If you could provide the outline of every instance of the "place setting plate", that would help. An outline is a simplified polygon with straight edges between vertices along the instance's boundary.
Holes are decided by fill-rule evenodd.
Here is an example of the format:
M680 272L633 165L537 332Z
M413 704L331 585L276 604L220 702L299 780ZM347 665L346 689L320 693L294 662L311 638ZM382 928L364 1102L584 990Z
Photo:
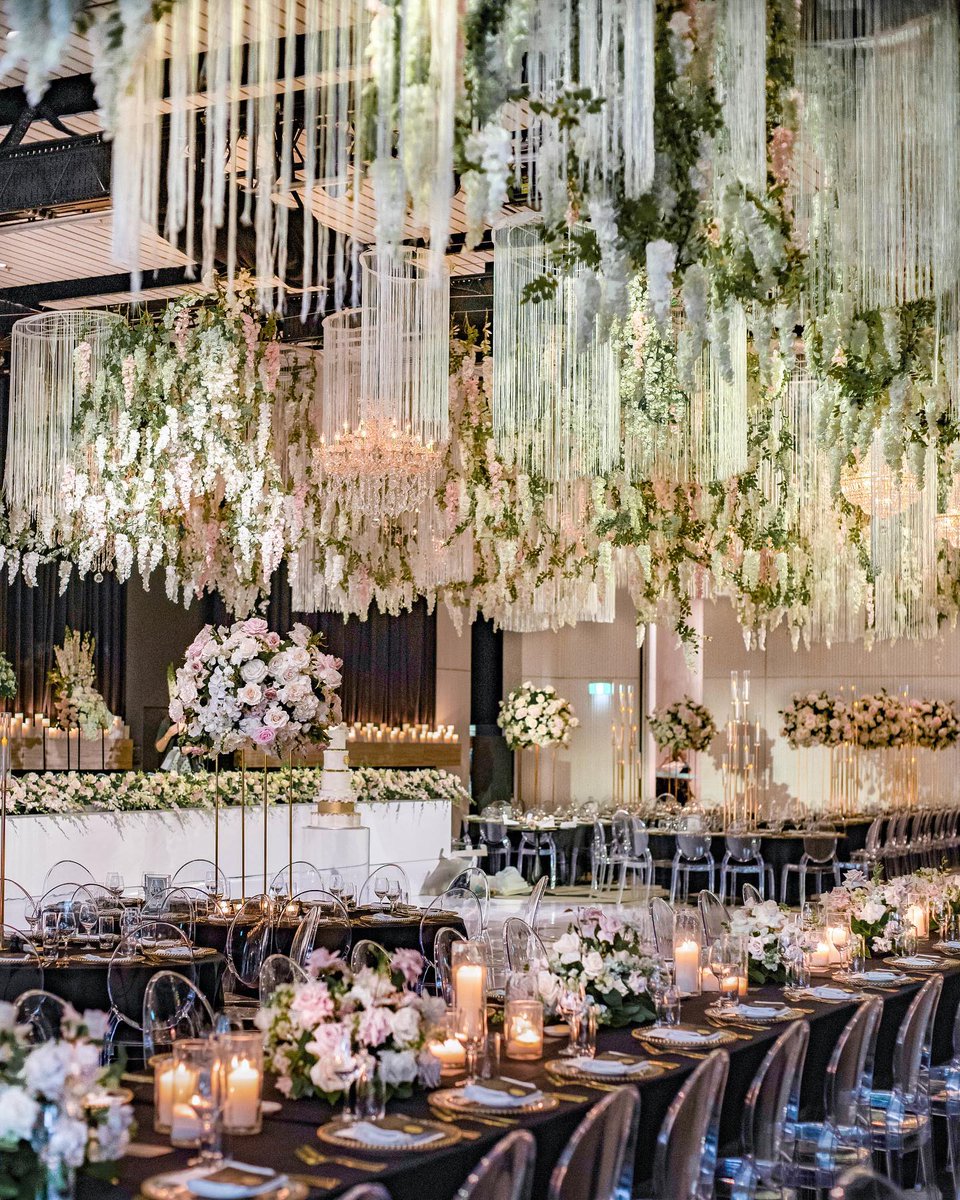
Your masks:
M895 989L909 982L916 982L916 977L892 968L875 968L859 972L839 971L834 974L833 978L839 982L853 984L857 986L875 989Z
M627 1054L618 1055L607 1052L592 1058L564 1058L553 1060L546 1064L546 1072L554 1082L561 1083L572 1081L624 1083L645 1079L665 1073L667 1068L660 1063Z
M454 1125L442 1123L428 1119L408 1118L398 1115L389 1115L377 1121L345 1121L341 1117L317 1128L317 1135L320 1140L330 1145L381 1154L391 1152L421 1152L446 1148L461 1141L461 1131Z
M739 1040L738 1035L725 1029L680 1024L676 1026L646 1027L632 1030L632 1036L640 1041L671 1049L710 1050Z
M246 1200L306 1200L310 1190L305 1184L269 1169L226 1161L221 1167L213 1171L208 1168L190 1168L167 1172L151 1177L140 1184L139 1193L148 1200Z
M952 957L960 957L960 940L949 939L939 941L934 944L934 949L940 951L945 955Z
M886 957L883 961L889 966L910 971L929 971L941 969L945 964L944 958L940 955L920 954L916 954L908 956L896 956Z
M448 1113L466 1116L471 1114L494 1115L528 1114L550 1111L558 1107L560 1101L555 1097L544 1094L539 1088L519 1081L500 1078L496 1080L483 1080L471 1085L441 1089L431 1092L428 1097L430 1105Z
M798 989L784 989L784 995L791 1000L813 1000L828 1004L860 1002L867 997L864 992L845 986L838 986L834 984L820 984Z
M707 1012L712 1019L723 1022L744 1023L762 1025L796 1020L805 1015L803 1009L797 1008L775 1001L741 1001L735 1007L723 1008L713 1005L708 1007Z

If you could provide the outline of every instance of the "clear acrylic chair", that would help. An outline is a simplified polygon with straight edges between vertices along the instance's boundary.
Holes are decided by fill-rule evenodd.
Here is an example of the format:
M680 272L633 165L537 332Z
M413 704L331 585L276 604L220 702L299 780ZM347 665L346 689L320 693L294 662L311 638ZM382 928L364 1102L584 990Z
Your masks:
M842 882L840 867L837 857L838 834L833 826L825 822L816 823L802 836L803 850L799 863L786 863L781 870L780 893L781 901L785 903L788 892L789 879L792 874L798 874L799 892L799 902L802 909L806 901L808 876L814 878L819 890L822 886L823 876L831 875L836 886L840 886Z
M53 864L45 874L40 893L45 893L65 882L96 883L95 878L90 870L76 860L64 859Z
M351 1188L346 1192L342 1193L338 1200L391 1200L390 1194L384 1186L378 1183L361 1183Z
M792 1135L798 1113L801 1081L810 1032L808 1024L796 1020L781 1034L768 1052L751 1084L745 1099L738 1156L721 1160L716 1173L717 1193L733 1200L758 1200L759 1195L779 1194L779 1178L782 1161L792 1158Z
M859 1167L846 1172L841 1178L836 1188L831 1191L830 1200L908 1200L908 1195L888 1179L867 1168ZM917 1195L912 1191L911 1196Z
M259 987L259 978L262 965L273 950L275 938L275 927L271 900L266 896L256 896L243 902L231 921L227 933L225 951L227 970L225 990L235 995L237 984L241 992Z
M557 885L557 871L558 853L553 833L548 830L522 829L516 857L516 865L519 872L523 874L525 861L529 859L538 866L540 858L547 858L549 886L554 889Z
M638 883L647 890L652 884L654 871L653 860L649 848L649 837L644 821L621 810L613 814L612 823L619 864L619 884L618 901L622 902L628 873L632 873L633 879L632 892Z
M25 991L15 1000L16 1024L25 1028L27 1040L34 1045L60 1038L62 1020L68 1006L62 998L40 988Z
M547 1200L613 1200L620 1196L631 1197L639 1114L639 1095L633 1086L623 1086L604 1096L585 1116L572 1135L552 1172Z
M532 887L531 894L526 900L521 911L521 918L529 925L535 928L543 895L546 889L548 881L546 876L541 876Z
M705 944L709 944L718 939L728 930L730 918L728 910L716 895L709 891L703 890L698 895L698 906L705 937Z
M259 978L259 995L261 1007L265 1004L280 985L304 982L308 979L307 972L287 955L277 953L268 956L261 966Z
M171 885L189 885L205 891L214 898L224 899L230 896L229 880L222 869L218 869L212 860L201 858L190 860L177 869L171 881Z
M196 917L207 915L211 904L209 895L196 887L178 886L167 890L161 898L156 908L156 918L174 924L185 932L190 941L195 940Z
M741 890L742 898L742 902L745 906L749 903L762 903L764 898L756 887L749 883L744 883Z
M2 961L3 969L0 973L0 1001L13 1002L24 992L42 990L44 986L44 969L41 951L28 934L6 923L0 928L5 949Z
M599 892L607 889L611 884L616 863L616 851L608 841L605 827L600 820L593 820L593 836L591 850L591 891Z
M725 836L725 852L721 861L720 878L720 899L725 902L732 900L736 894L738 881L745 875L753 875L757 877L759 893L764 897L769 886L772 895L773 883L773 869L765 862L761 850L762 843L759 835L745 826L731 826Z
M316 899L312 901L310 907L300 922L291 944L290 957L305 969L309 964L309 958L316 949L323 948L338 954L345 962L349 956L352 934L349 915L343 903L328 892L315 892Z
M717 1159L720 1112L729 1069L729 1057L724 1050L715 1050L704 1060L684 1083L672 1101L659 1131L653 1167L653 1196L658 1200L684 1200L712 1196Z
M376 891L378 883L389 885L393 881L399 881L400 891L399 903L408 904L410 899L410 889L409 880L405 871L399 864L389 863L377 868L370 873L362 885L359 893L358 900L361 905L369 905L376 904L382 907L389 892L384 892L383 896L378 896Z
M309 862L301 860L285 866L270 880L269 891L273 897L291 896L304 891L314 889L327 890L321 872Z
M37 909L37 900L23 886L13 879L7 878L4 887L4 914L6 923L16 928L26 928L32 924L39 926L39 913Z
M784 1163L782 1183L785 1187L815 1190L826 1190L835 1186L845 1171L857 1166L869 1165L871 1158L871 1137L869 1113L869 1095L872 1084L876 1038L883 1009L883 999L875 997L860 1004L844 1028L834 1048L827 1068L824 1085L823 1121L798 1121L794 1127L792 1162Z
M350 956L350 967L353 972L365 967L374 967L385 962L389 962L391 956L389 951L379 943L371 939L360 939L352 948Z
M690 879L692 874L706 874L708 882L708 888L711 892L715 890L715 863L711 853L711 836L709 832L698 831L694 832L678 832L676 836L676 850L672 861L671 876L670 904L676 903L678 896L685 902L689 899Z
M175 971L161 971L151 977L147 984L142 1004L142 1023L144 1062L154 1054L167 1052L174 1041L181 1038L199 1037L213 1029L215 1021L213 1010L194 982Z
M652 921L657 952L664 960L673 960L673 950L675 918L673 906L661 897L654 897L650 902L650 912Z
M504 1136L472 1171L455 1196L454 1200L530 1200L532 1194L533 1172L536 1154L536 1141L528 1131L517 1129Z
M898 1031L892 1066L892 1087L888 1090L870 1089L869 1096L871 1140L874 1154L884 1154L887 1174L899 1186L902 1182L903 1156L917 1154L918 1180L922 1177L925 1190L937 1189L933 1147L929 1076L934 1020L943 985L943 975L935 974L927 980L912 1001Z
M487 808L481 816L480 845L487 847L486 863L491 873L496 873L511 865L512 845L504 819L486 818Z
M482 916L483 928L487 928L490 898L490 889L488 877L484 871L477 867L470 867L463 871L453 879L447 889L462 889L470 892L475 895L480 903Z
M484 931L482 908L479 900L473 893L462 888L449 888L431 901L421 919L421 931L436 923L437 916L444 913L457 915L462 920L468 940L480 940ZM424 944L422 931L421 936L421 950Z
M547 962L547 953L542 941L534 929L522 918L510 917L503 924L503 939L508 970L512 972L527 971Z
M105 1054L108 1059L121 1043L131 1047L142 1045L142 1023L144 984L142 972L129 970L131 963L143 959L170 967L175 963L177 972L195 986L197 979L193 947L182 930L172 924L148 918L131 927L122 935L110 958L107 969L107 991L110 1004Z
M952 1179L954 1200L960 1200L960 1005L958 1005L954 1017L952 1033L952 1057L947 1063L929 1068L931 1113L946 1122L948 1163Z

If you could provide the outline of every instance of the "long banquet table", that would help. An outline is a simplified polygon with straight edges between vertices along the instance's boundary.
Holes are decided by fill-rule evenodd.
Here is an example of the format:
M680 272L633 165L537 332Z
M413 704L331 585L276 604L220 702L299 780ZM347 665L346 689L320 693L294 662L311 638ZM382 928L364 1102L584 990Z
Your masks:
M482 1155L506 1132L465 1118L459 1123L469 1136L446 1150L396 1153L348 1148L339 1153L388 1165L374 1174L333 1164L308 1169L294 1154L305 1143L325 1153L336 1154L337 1149L319 1144L315 1129L335 1114L328 1104L311 1100L292 1101L282 1101L279 1113L265 1118L261 1135L236 1139L227 1149L242 1161L271 1166L280 1171L337 1179L336 1187L318 1188L311 1195L335 1196L368 1177L384 1183L394 1200L449 1200ZM573 1096L590 1095L590 1100L565 1101L554 1111L520 1118L517 1124L533 1132L538 1146L534 1196L546 1195L549 1173L586 1110L605 1093L577 1080L563 1089ZM660 1051L656 1056L678 1064L656 1077L640 1081L641 1116L636 1168L638 1181L650 1177L657 1133L669 1103L698 1062L674 1051ZM829 1004L804 1000L812 1033L801 1095L805 1115L816 1116L820 1111L825 1068L838 1037L855 1006L851 1003ZM762 1058L782 1027L764 1026L728 1046L731 1068L722 1112L721 1144L736 1142L746 1093ZM83 1180L78 1194L81 1200L131 1200L147 1177L185 1166L190 1153L172 1150L158 1157L125 1159L120 1165L118 1182L111 1188L98 1181ZM885 1002L876 1056L876 1086L888 1085L897 1028L922 981L918 978L894 990L874 992ZM960 999L960 959L943 965L944 987L934 1032L933 1059L938 1063L950 1058L953 1018ZM152 1091L147 1085L135 1085L139 1142L162 1146L167 1139L152 1133ZM503 1060L502 1072L558 1090L543 1071L543 1064ZM643 1053L641 1045L628 1030L600 1030L599 1048ZM390 1104L390 1111L421 1118L431 1115L425 1094ZM706 996L683 1002L683 1020L700 1021L712 997ZM751 995L780 995L779 988L752 989ZM554 1045L548 1043L547 1056L557 1053Z

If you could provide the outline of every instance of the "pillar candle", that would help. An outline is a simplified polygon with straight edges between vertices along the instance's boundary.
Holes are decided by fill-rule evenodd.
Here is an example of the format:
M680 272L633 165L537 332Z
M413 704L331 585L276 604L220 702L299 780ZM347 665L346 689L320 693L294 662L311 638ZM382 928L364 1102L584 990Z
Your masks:
M261 1090L261 1077L257 1067L247 1059L234 1057L227 1075L227 1095L224 1116L224 1129L247 1129L257 1125Z
M684 941L675 947L674 955L676 984L680 992L696 993L700 987L700 947L694 941Z
M457 1007L464 1027L459 1031L469 1036L480 1036L483 1028L483 1015L485 1003L485 969L482 964L466 963L457 968L454 979L454 989Z

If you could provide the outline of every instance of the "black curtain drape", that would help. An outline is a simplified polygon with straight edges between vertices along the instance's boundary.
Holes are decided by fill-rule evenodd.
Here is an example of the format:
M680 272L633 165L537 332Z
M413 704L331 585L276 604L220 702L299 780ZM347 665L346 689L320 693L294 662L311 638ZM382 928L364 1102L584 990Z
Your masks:
M43 711L53 714L47 675L54 663L54 647L62 643L66 626L94 635L97 685L112 713L125 714L126 586L119 584L113 574L105 574L99 582L90 574L82 581L74 573L64 595L60 597L57 565L44 565L37 570L37 587L27 587L19 574L10 586L0 586L0 644L14 668L20 688L13 707L27 715ZM9 390L9 372L0 373L0 465L6 462Z
M425 600L418 600L411 611L393 617L372 610L364 622L353 616L344 621L338 613L295 613L284 565L273 578L271 595L263 613L271 629L285 633L296 620L324 634L328 650L344 661L343 683L340 691L345 721L369 721L400 725L406 722L434 724L436 712L436 613L429 611ZM203 599L203 619L210 624L227 624L233 619L218 595Z

